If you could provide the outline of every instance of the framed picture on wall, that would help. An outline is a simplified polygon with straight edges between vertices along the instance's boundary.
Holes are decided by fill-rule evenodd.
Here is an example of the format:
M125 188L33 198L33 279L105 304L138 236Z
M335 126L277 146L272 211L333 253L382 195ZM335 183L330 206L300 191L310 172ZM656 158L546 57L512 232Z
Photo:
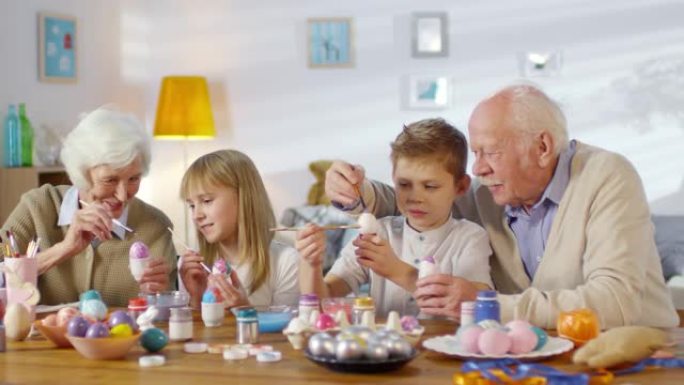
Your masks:
M51 13L38 13L39 53L39 77L40 81L51 82L75 82L77 79L77 21L75 17L55 14Z
M405 83L405 107L409 109L427 109L436 110L449 108L451 106L452 94L452 89L451 80L448 76L432 75L411 75L406 78Z
M353 67L354 63L354 54L353 27L351 18L311 18L307 20L308 40L308 64L310 68L324 68L347 67Z
M448 17L447 12L417 12L412 14L412 31L411 35L412 41L412 57L417 58L447 57L449 52Z

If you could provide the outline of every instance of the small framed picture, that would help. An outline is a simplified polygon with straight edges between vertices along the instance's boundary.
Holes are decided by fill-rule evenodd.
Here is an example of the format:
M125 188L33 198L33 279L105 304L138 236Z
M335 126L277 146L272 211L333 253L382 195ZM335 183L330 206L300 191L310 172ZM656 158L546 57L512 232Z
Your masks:
M523 77L550 77L560 74L562 67L562 53L559 51L544 52L540 51L538 52L522 52L518 54L518 60L520 75Z
M451 79L446 76L424 75L411 75L406 78L405 107L409 109L426 109L437 110L451 107L452 93Z
M77 78L77 21L75 17L48 13L38 13L39 49L39 77L40 81L49 82L75 82Z
M353 67L354 63L353 27L351 18L311 18L307 20L308 24L308 67L315 68Z
M448 17L447 12L419 12L412 14L412 57L419 58L447 57L449 50Z

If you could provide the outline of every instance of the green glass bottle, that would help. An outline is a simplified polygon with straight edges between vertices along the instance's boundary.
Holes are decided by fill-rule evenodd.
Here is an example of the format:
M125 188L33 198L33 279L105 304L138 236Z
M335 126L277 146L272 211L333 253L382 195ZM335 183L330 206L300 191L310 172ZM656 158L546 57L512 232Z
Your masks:
M21 128L20 130L21 134L21 167L32 167L33 142L33 134L34 136L33 128L27 116L26 117L25 104L20 102L19 107L19 120Z

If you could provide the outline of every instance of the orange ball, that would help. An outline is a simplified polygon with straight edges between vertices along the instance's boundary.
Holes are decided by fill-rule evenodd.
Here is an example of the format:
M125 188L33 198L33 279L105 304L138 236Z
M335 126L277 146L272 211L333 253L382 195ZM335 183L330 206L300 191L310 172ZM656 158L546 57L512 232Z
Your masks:
M571 340L577 347L581 346L590 340L597 337L600 332L600 325L597 315L590 309L586 308L582 308L566 312L560 312L557 322L557 330L559 337L565 338Z

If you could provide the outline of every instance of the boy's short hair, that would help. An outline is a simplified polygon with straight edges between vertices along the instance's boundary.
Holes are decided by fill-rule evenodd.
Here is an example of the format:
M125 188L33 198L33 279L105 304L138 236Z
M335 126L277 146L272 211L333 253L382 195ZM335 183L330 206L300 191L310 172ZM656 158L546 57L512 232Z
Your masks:
M468 150L467 141L463 133L441 118L419 120L404 127L402 131L391 144L391 159L394 168L399 158L411 158L436 157L456 179L466 174Z

